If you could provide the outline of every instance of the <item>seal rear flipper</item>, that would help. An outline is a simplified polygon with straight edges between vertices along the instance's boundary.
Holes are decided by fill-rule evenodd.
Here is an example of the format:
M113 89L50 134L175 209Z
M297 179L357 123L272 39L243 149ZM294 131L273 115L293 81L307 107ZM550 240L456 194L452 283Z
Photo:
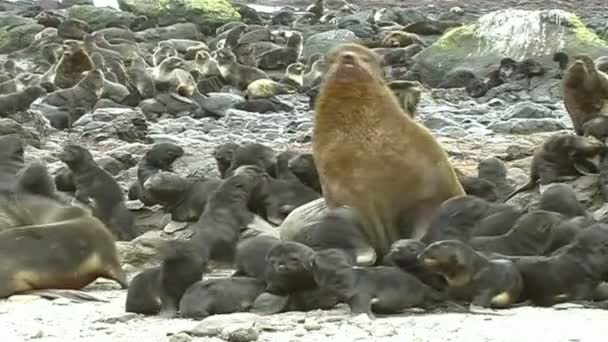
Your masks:
M52 300L60 298L66 298L75 301L79 302L86 301L109 302L109 300L100 298L89 294L83 291L78 290L62 289L45 289L43 290L32 290L23 292L18 294L26 295L30 295L39 296L43 298Z
M273 293L264 292L258 296L254 302L250 311L251 312L263 315L267 315L276 314L282 312L286 308L289 301L289 297L272 294Z

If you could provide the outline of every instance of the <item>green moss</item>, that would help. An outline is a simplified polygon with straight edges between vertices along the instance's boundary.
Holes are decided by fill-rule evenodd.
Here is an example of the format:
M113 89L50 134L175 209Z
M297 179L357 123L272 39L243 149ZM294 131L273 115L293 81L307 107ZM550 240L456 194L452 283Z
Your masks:
M240 14L225 0L154 0L155 4L158 9L158 14L161 15L163 10L167 9L183 7L191 9L199 9L203 11L207 14L212 15L219 19L240 19Z
M572 26L572 30L576 38L581 42L606 45L607 43L591 30L585 26L585 24L579 19L577 15L573 14L568 15L568 21Z
M458 47L459 43L464 41L467 38L472 37L475 33L478 26L473 24L463 26L454 28L448 31L441 36L432 46L441 49L452 49Z

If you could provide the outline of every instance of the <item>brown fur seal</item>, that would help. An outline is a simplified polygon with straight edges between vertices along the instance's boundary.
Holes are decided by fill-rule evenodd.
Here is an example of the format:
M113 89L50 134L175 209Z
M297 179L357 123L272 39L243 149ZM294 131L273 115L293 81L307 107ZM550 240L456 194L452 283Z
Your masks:
M259 79L252 82L247 86L246 97L248 99L266 98L278 95L294 93L300 89L302 85L302 73L304 69L304 65L300 63L293 63L288 66L283 77L279 82L269 79Z
M156 85L156 89L161 92L166 91L176 93L183 96L190 97L196 89L196 83L191 75L186 71L180 68L185 67L186 63L181 57L168 57L162 61L160 65L156 67L152 73L152 77L155 79Z
M82 78L84 72L94 69L94 64L89 55L83 48L78 41L72 40L66 40L63 44L63 54L55 70L55 77L53 82L57 87L65 89L75 86Z
M217 51L217 62L222 76L227 82L229 84L242 90L246 89L249 84L254 81L260 79L266 79L270 77L262 70L254 67L241 65L237 62L236 57L230 49L225 48Z
M48 95L43 100L43 102L56 107L81 108L86 110L90 110L100 98L104 88L104 79L103 72L97 69L86 72L85 76L74 86L68 89L59 90Z
M37 86L26 88L22 91L2 95L0 93L0 117L12 114L19 111L23 111L27 110L34 101L40 97L46 95L46 91L42 88Z
M581 171L583 167L595 168L595 165L588 161L587 158L592 158L608 149L605 144L595 139L567 134L557 134L546 139L534 154L530 168L530 174L529 181L514 191L506 197L505 201L511 198L520 192L532 189L538 182L543 185L555 182L559 182L575 178L588 171Z
M411 116L403 111L397 99L384 80L380 57L361 45L353 44L343 44L333 50L327 59L330 65L316 103L313 136L313 154L328 207L332 208L343 205L351 206L359 215L364 228L364 233L378 255L385 255L393 242L401 238L420 238L425 234L431 219L445 200L465 194L446 153L427 128L414 121Z
M392 89L394 93L397 97L402 108L405 112L409 114L413 117L415 117L416 112L423 88L421 83L417 81L392 81L387 85Z
M415 44L423 45L420 39L416 34L400 31L394 31L388 33L383 39L381 43L381 47L391 48L406 47L410 45Z
M420 254L419 258L427 269L443 276L448 284L448 293L451 298L469 301L474 305L496 308L507 308L518 301L524 286L521 274L512 262L508 260L489 260L461 241L455 240L445 240L432 243Z
M5 298L13 294L35 289L79 289L102 277L117 281L123 289L127 287L126 276L121 267L112 235L100 221L89 215L81 208L62 205L55 201L35 196L19 196L11 198L3 195L0 202L0 216L3 220L10 219L16 227L0 232L0 255L3 261L3 266L0 270L0 298Z
M608 114L608 75L596 69L596 67L592 59L587 56L582 55L574 57L574 61L566 71L562 79L562 87L565 106L572 121L575 131L577 135L583 135L583 127L584 123L602 114Z

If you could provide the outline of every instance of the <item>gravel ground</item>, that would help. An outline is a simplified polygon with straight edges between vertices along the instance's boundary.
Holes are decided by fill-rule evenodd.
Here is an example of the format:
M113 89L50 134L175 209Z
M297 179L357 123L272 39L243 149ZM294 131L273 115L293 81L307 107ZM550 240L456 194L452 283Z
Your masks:
M265 329L259 335L258 341L279 342L319 341L329 338L339 341L417 341L507 342L520 341L583 342L605 341L605 323L608 319L608 312L603 310L582 309L572 305L552 309L524 307L493 312L501 315L458 314L452 313L426 314L419 312L410 312L397 316L379 317L372 321L365 316L348 316L348 309L341 305L335 309L327 311L295 312L271 316L264 325ZM11 342L35 340L52 342L57 341L187 341L191 339L181 334L171 337L180 332L192 329L198 325L198 321L183 319L164 319L124 313L125 291L121 291L106 281L99 281L86 288L96 296L110 301L106 303L94 302L74 303L61 299L52 301L24 295L14 296L5 301L0 301L0 329L3 342ZM222 341L217 337L192 337L192 341Z

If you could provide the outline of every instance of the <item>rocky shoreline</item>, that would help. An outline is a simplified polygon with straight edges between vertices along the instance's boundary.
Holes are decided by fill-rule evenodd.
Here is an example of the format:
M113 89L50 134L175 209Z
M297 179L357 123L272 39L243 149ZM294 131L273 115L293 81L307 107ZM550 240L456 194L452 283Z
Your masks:
M417 54L408 55L392 69L394 78L416 79L427 85L420 98L415 118L431 130L448 153L453 164L466 174L473 175L480 160L493 156L505 161L509 168L508 179L513 185L526 183L532 154L545 138L559 132L572 132L572 125L562 100L558 65L549 58L556 50L550 41L530 48L524 57L533 58L544 68L542 75L526 76L524 80L506 79L502 84L485 90L481 96L472 96L468 82L453 76L455 86L438 88L439 81L452 78L454 69L465 68L481 83L489 71L496 70L504 51L518 47L508 44L488 53L479 47L483 35L499 32L497 24L482 26L479 17L512 7L521 10L545 10L560 9L576 14L584 26L576 26L578 21L563 25L550 21L547 30L556 34L570 53L580 46L591 47L582 53L608 57L608 19L604 0L585 1L585 6L566 0L452 1L415 0L407 2L407 8L393 9L407 26L409 18L422 16L429 22L457 21L463 34L449 40L446 34L422 35L422 48ZM0 301L0 327L5 341L64 341L70 339L84 341L144 339L150 341L317 341L328 338L346 341L537 341L540 337L557 342L602 340L603 323L608 316L604 310L593 310L570 304L547 308L524 307L499 311L505 317L448 313L422 314L414 310L405 314L371 320L363 316L351 317L345 304L328 311L294 312L264 317L241 314L213 317L201 324L195 320L148 317L124 312L125 293L111 282L100 280L84 289L107 302L76 303L61 299L51 301L34 296L20 295ZM275 97L292 110L261 114L234 109L235 104L244 101L241 94L222 93L205 104L221 114L198 117L173 113L149 113L139 107L109 106L92 109L80 117L70 129L58 130L45 118L46 109L37 101L27 110L0 116L0 135L16 133L29 144L25 150L25 162L42 161L54 175L64 166L55 156L66 141L76 141L89 149L100 165L113 175L126 194L136 175L137 163L153 143L170 142L183 147L185 153L173 170L182 176L219 177L212 151L216 146L228 142L265 144L277 151L289 149L309 152L311 148L312 113L308 94L301 93ZM338 17L345 20L329 27L306 25L274 25L277 30L301 31L305 39L303 54L323 53L329 45L379 36L381 31L367 22L377 14L366 10L404 6L400 0L352 0L362 11ZM177 238L188 234L183 225L169 230L170 220L160 207L144 207L139 201L131 201L128 206L138 217L137 228L146 234L132 241L118 243L125 269L132 275L143 267L156 263L155 250L146 245L147 239ZM14 2L0 1L0 44L0 64L28 45L42 29L30 15L40 9L28 0ZM50 0L39 4L76 16L101 30L116 15L117 27L136 27L136 14L112 11L103 12L86 0L64 1L61 6ZM161 32L155 24L170 24L160 21L149 27L142 23L138 45L144 50L162 40L180 38L196 39L198 34L210 37L228 18L206 17L195 26ZM601 222L608 222L608 210L594 186L595 176L584 176L571 183L588 213ZM234 1L232 5L291 6L304 10L309 1L266 0L262 1ZM512 24L520 29L506 39L512 41L525 41L531 33L525 21L535 16ZM514 198L513 203L525 209L538 200L539 193L527 193ZM17 58L18 67L33 71L37 65L28 53ZM241 19L252 20L259 17L267 24L279 16L275 13L261 13ZM497 31L467 35L467 26ZM458 48L463 46L479 55L458 57ZM423 64L431 60L444 71L431 70ZM218 269L211 276L226 276L230 270ZM337 8L340 2L327 1L328 7ZM551 328L539 328L539 323L549 321ZM176 20L177 13L162 20ZM470 66L464 62L479 57ZM452 45L438 44L443 39Z

